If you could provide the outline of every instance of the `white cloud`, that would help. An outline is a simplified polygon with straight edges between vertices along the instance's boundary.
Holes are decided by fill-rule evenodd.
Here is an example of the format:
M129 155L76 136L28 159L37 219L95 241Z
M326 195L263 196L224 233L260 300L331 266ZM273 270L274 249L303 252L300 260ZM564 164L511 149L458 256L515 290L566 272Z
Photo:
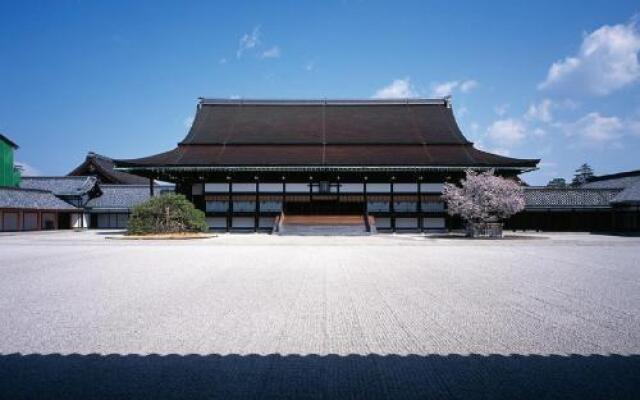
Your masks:
M242 97L239 95L235 94L228 97L231 99L234 100L240 99Z
M463 93L467 93L474 89L478 85L477 81L473 80L465 80L463 81L456 80L445 82L432 84L432 96L438 98L447 96L452 95L454 91L458 90Z
M499 117L503 117L506 113L510 105L505 103L494 107L494 111Z
M592 112L584 116L575 122L558 124L567 136L579 138L585 144L601 144L617 140L622 134L625 126L619 118L614 116L612 117L603 116L596 112Z
M273 46L273 47L266 50L261 54L261 58L279 58L281 53L279 46Z
M459 87L461 92L465 93L469 92L474 89L478 86L478 82L474 80L466 80L461 83Z
M501 119L493 122L487 129L487 136L500 146L503 147L509 147L520 143L526 136L526 130L523 123L515 119Z
M464 106L462 106L458 108L456 113L458 117L462 117L468 113L468 108Z
M21 175L24 176L38 176L42 175L41 171L31 165L24 162L17 161L13 164L21 170Z
M406 98L417 97L417 94L411 85L410 78L403 79L396 79L390 84L376 91L376 92L372 97L380 99L389 98Z
M630 120L626 124L630 132L635 135L640 136L640 120Z
M228 60L226 58L222 58L219 60L219 64L226 64Z
M510 156L511 154L510 150L505 148L501 148L500 147L496 148L493 148L491 152L499 155L506 156Z
M480 127L480 125L476 122L472 122L470 125L470 131L473 133L477 133L479 131Z
M432 86L432 97L443 97L451 95L454 89L459 85L459 81L448 81L450 82L437 83Z
M243 54L246 50L255 48L260 42L261 33L260 31L260 27L258 24L251 33L246 33L241 37L238 48L236 54L236 58L241 58Z
M533 135L537 137L542 137L546 135L547 133L544 129L540 128L535 128L532 132Z
M546 79L538 85L538 89L568 89L574 91L583 91L595 95L606 95L616 90L640 80L640 62L637 57L640 50L640 35L635 21L625 25L620 24L612 26L606 25L584 36L578 54L553 63L549 69Z
M188 129L192 126L194 120L195 119L191 116L184 118L183 123L184 127Z
M315 66L315 62L313 61L309 61L311 62L306 63L304 67L304 68L306 71L310 71L314 70Z
M551 111L555 104L552 100L548 99L544 99L537 104L532 103L525 114L525 118L529 120L536 120L547 123L551 122L553 120L553 116Z

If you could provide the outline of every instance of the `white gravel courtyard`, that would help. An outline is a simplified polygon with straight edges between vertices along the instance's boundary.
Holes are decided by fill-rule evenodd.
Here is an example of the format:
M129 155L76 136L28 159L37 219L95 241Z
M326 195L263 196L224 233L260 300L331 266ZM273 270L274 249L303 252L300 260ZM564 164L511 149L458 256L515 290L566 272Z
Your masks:
M55 382L60 398L92 392L94 398L107 398L109 383L116 378L123 397L165 398L182 383L194 389L193 398L227 397L405 398L431 396L442 398L520 398L552 388L552 398L603 398L614 393L620 399L639 394L640 364L640 238L577 234L529 234L500 241L425 238L419 235L381 235L370 237L283 237L264 235L223 235L210 239L190 241L135 241L107 240L103 231L8 234L0 235L0 398L36 398ZM77 379L78 371L103 384L87 389ZM147 371L130 382L122 378L135 376L141 370Z

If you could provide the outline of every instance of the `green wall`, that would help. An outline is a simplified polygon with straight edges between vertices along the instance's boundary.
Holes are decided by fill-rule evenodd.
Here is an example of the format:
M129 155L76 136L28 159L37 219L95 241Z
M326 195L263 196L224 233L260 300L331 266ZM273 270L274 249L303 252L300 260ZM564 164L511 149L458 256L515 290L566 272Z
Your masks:
M18 171L14 168L14 164L13 155L14 148L3 140L0 138L0 186L18 186L20 179L20 175Z

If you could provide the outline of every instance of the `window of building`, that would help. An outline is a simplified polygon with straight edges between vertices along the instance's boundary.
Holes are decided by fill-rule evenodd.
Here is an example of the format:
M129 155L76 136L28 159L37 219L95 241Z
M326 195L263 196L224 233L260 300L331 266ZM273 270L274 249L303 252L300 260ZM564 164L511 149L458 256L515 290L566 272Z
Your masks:
M371 201L367 202L367 208L368 212L389 212L390 208L390 203L385 201Z
M205 208L207 212L226 212L228 209L228 204L230 204L226 201L207 201L206 204L206 208Z

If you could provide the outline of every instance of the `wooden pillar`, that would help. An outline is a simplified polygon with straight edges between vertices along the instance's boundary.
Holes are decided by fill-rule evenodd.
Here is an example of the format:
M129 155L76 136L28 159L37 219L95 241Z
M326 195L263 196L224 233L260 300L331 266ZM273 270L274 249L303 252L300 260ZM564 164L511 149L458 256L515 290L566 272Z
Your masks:
M286 183L284 175L282 178L282 190L281 209L281 215L284 214L285 209L286 191Z
M254 232L257 232L259 228L260 206L260 193L259 195L260 189L260 183L256 176L256 193L255 197L254 218Z
M368 218L369 213L368 212L368 203L367 184L367 179L366 176L363 182L363 195L364 205L364 209L363 211L366 217Z
M155 196L154 195L154 180L153 178L149 178L149 192L151 197Z
M230 179L228 181L228 203L226 219L226 232L230 232L232 226L233 204L232 187L232 183Z
M309 212L312 214L314 214L313 198L313 184L312 177L310 177L309 180Z
M390 223L392 232L396 232L396 219L394 203L395 199L394 194L394 184L393 179L390 184L390 214L391 212L390 219Z
M422 201L421 182L421 178L419 178L417 185L417 189L418 201L417 205L418 219L418 226L420 233L424 232L423 219Z

